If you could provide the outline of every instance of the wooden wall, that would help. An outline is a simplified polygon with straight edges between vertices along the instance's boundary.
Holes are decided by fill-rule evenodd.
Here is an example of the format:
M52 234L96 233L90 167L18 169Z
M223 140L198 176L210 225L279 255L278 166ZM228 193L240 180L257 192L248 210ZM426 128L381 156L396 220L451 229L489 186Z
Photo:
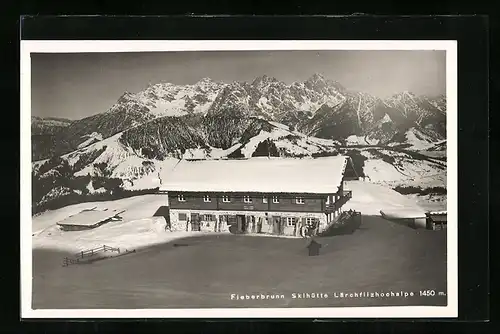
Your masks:
M283 194L279 196L279 203L272 203L272 195L254 194L248 195L252 198L252 203L245 203L243 199L244 194L227 194L230 198L230 202L226 203L222 200L222 194L216 193L211 194L211 202L204 202L204 193L183 193L186 202L178 201L177 193L170 193L169 200L171 209L215 210L255 211L282 211L305 212L323 212L326 199L326 196L317 195L289 194ZM296 197L304 197L304 204L296 204ZM264 203L263 198L265 195L268 203Z

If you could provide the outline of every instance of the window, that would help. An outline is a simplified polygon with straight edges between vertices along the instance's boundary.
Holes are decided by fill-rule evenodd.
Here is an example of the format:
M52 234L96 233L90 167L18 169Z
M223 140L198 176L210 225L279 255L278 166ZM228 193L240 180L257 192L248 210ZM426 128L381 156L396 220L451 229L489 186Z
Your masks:
M314 226L318 223L318 219L316 218L306 218L306 225L309 226Z
M296 197L296 203L299 204L304 204L304 198L302 197Z
M327 196L326 200L326 204L330 204L330 196Z
M272 202L275 203L279 203L279 197L277 196L273 196L272 198Z
M227 203L231 202L230 201L230 197L228 196L222 196L222 202Z
M243 199L244 203L252 203L252 198L249 196L244 196Z
M178 195L178 201L181 202L185 202L186 201L184 196L185 195L182 194Z
M295 218L293 217L287 217L286 220L288 226L293 226L295 223Z
M209 222L214 220L213 217L213 215L211 214L207 214L203 215L204 220L203 218L203 220L206 222Z
M187 214L185 213L179 213L178 216L179 221L187 221Z
M262 201L264 204L268 203L268 198L267 197L263 197Z
M204 198L204 202L211 202L211 197L209 195L205 195Z

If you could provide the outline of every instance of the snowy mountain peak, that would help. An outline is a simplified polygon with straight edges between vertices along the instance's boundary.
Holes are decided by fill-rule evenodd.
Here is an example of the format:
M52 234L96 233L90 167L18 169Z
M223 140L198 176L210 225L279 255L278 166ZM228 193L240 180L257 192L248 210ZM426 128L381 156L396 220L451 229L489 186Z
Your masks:
M318 73L314 73L307 81L317 82L318 81L324 81L325 79L325 78L322 74Z
M412 92L408 91L404 91L403 94L403 96L407 97L412 99L416 97L416 95Z
M213 81L212 79L208 77L205 77L198 81L199 84L212 83Z
M398 101L414 100L417 96L413 93L407 90L400 92L393 95L390 99L391 99Z
M327 93L331 94L332 92L336 93L338 90L336 86L335 88L334 81L328 80L326 80L324 76L322 74L316 73L315 74L305 81L304 84L307 88L315 91L321 93Z
M129 100L134 97L134 94L130 92L126 91L119 97L118 102L125 101Z
M257 88L261 88L270 84L278 82L279 80L274 77L270 77L267 75L263 75L258 77L257 77L252 81L251 85L256 87Z
M212 88L221 85L220 83L214 81L210 78L208 77L204 77L195 84L194 86L198 87L207 88Z

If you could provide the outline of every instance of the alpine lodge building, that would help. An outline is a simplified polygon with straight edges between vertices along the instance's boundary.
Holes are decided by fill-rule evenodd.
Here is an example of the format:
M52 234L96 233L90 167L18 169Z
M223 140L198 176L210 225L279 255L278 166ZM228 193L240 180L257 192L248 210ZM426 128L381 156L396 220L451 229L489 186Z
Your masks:
M257 158L237 160L200 160L196 161L182 160L163 178L160 193L167 194L169 224L171 231L212 231L219 232L267 234L294 236L302 236L306 227L313 234L321 233L328 226L333 223L342 211L342 206L351 198L352 192L344 189L345 181L356 177L351 159L346 156L333 156L331 157L295 159L271 158Z

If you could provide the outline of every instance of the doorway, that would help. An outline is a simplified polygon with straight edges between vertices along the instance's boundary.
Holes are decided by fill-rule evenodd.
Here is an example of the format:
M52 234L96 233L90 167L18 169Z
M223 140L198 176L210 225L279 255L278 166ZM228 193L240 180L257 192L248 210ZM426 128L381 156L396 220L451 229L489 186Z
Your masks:
M191 230L194 231L201 231L200 217L198 213L191 213Z
M279 216L274 216L272 217L273 227L273 234L281 235L283 231L281 217Z
M261 217L259 217L257 222L256 233L261 233L262 231L262 224L263 218Z
M237 233L245 233L247 226L246 218L245 215L236 215L237 227Z

